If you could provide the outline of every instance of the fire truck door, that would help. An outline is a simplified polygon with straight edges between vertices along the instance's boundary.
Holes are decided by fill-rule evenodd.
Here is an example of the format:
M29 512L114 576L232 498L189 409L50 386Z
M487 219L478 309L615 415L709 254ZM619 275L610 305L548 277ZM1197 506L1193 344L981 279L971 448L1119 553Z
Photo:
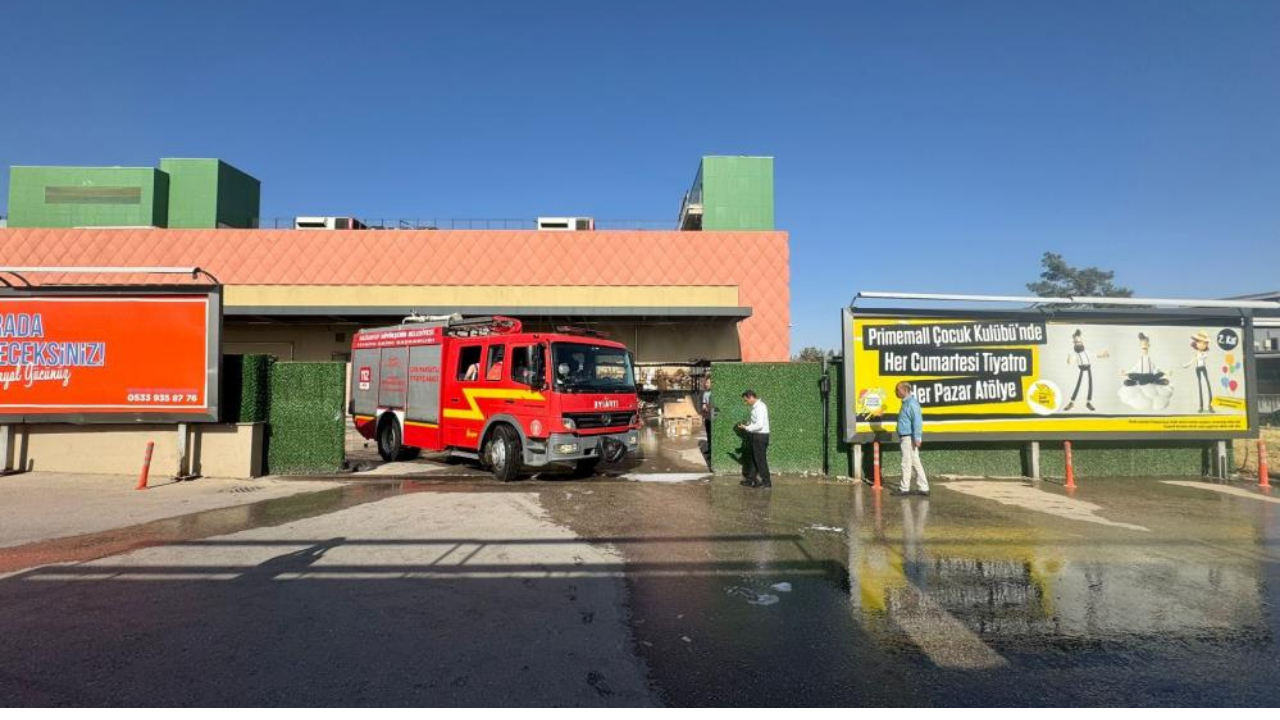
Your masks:
M425 345L411 348L409 358L409 382L407 420L433 425L439 422L441 375L441 345Z
M446 368L450 381L444 385L445 392L443 403L445 417L448 421L444 426L445 443L460 448L476 449L479 445L479 436L484 424L485 416L478 402L478 391L482 389L484 382L481 366L484 349L483 343L459 343L454 344L451 361Z
M407 394L407 382L408 348L387 348L382 350L380 369L379 395L378 404L382 407L402 409L406 406Z

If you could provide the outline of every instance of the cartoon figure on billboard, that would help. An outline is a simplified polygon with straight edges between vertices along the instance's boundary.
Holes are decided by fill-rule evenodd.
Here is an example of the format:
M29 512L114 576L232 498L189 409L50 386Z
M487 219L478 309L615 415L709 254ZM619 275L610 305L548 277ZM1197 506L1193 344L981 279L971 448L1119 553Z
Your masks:
M1086 408L1092 412L1096 409L1092 404L1092 398L1094 386L1092 371L1092 366L1095 360L1109 357L1109 353L1105 350L1098 352L1096 356L1087 350L1084 341L1081 329L1077 329L1072 336L1073 350L1066 360L1068 364L1075 364L1079 370L1076 383L1070 399L1063 411L1070 411L1073 407L1077 398L1083 382L1087 375L1088 385L1086 397Z
M1168 376L1155 365L1154 361L1150 356L1150 337L1139 331L1139 360L1130 370L1120 372L1124 382L1119 392L1120 400L1127 406L1141 410L1162 410L1169 405L1173 393Z
M1193 353L1190 360L1182 366L1186 368L1195 365L1196 380L1199 402L1199 413L1207 412L1214 413L1212 405L1213 399L1212 389L1208 374L1207 365L1210 346L1210 338L1206 332L1200 331L1191 337L1191 346ZM1208 404L1206 405L1205 396L1207 392L1208 398Z

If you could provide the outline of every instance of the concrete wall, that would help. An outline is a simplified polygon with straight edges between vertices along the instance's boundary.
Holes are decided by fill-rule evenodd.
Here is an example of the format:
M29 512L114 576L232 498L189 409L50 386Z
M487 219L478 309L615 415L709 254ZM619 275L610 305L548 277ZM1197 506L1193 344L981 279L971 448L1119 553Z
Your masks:
M277 360L307 362L345 360L349 357L352 335L363 326L357 323L297 323L273 322L253 323L228 317L224 322L223 348L224 354L264 354L274 356Z
M77 425L52 424L15 426L9 466L30 471L79 473L135 474L140 471L148 440L155 443L151 467L151 476L158 479L170 477L178 472L178 438L177 425ZM192 473L212 477L249 478L263 475L263 449L264 425L260 423L191 425L188 443Z

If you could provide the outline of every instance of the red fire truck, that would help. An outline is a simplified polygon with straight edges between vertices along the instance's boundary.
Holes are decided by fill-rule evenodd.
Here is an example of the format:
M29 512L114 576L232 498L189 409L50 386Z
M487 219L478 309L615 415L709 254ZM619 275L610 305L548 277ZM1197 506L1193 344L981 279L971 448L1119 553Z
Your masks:
M601 461L618 462L637 448L639 420L632 356L624 345L585 331L564 328L552 333L526 333L518 320L504 317L412 316L399 325L359 331L352 340L351 410L356 428L364 437L377 440L379 453L385 460L410 459L425 449L481 461L499 480L513 481L522 467L569 465L582 475L590 475Z

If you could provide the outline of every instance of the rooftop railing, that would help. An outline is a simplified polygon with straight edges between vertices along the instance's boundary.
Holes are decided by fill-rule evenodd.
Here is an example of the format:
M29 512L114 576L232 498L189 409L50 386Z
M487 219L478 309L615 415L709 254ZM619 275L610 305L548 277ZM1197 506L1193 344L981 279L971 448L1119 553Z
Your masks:
M354 218L370 230L537 230L536 219L504 218L403 218L358 216ZM670 220L596 219L594 227L598 230L616 230L668 231L677 229ZM295 217L262 218L259 228L284 229L294 229Z

